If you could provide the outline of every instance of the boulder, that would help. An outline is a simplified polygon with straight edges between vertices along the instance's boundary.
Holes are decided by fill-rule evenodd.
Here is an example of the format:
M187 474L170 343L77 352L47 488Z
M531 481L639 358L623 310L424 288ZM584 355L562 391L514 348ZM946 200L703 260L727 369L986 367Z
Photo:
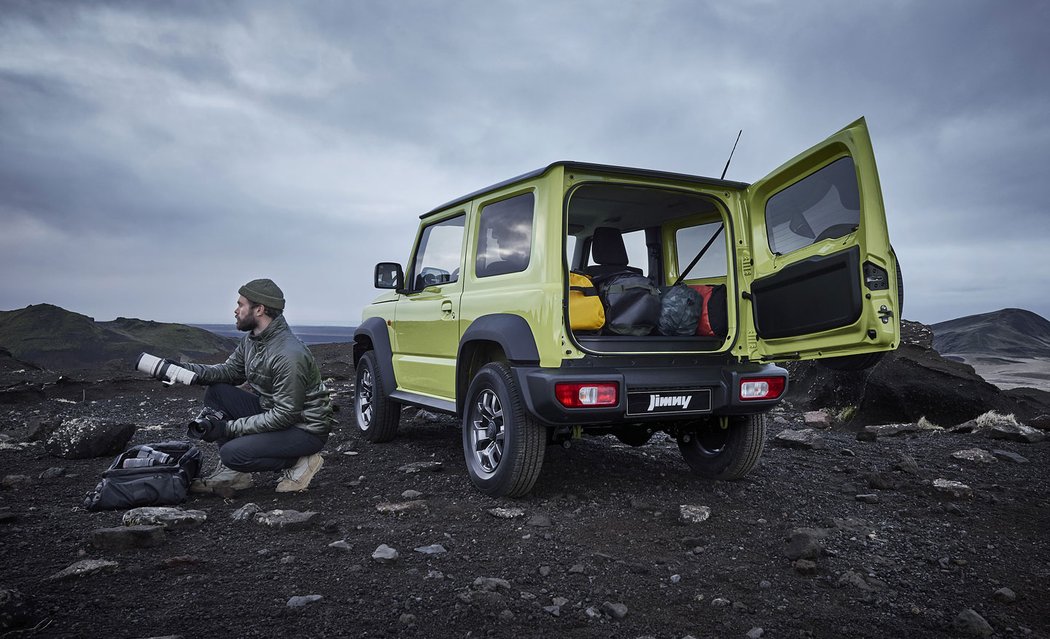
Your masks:
M932 333L928 327L914 322L902 321L902 343L897 350L886 354L878 364L866 370L850 372L832 371L814 362L792 362L786 364L792 379L787 399L803 410L856 407L856 411L846 411L850 416L849 425L858 426L882 423L915 423L923 416L935 423L960 423L990 410L1012 410L1016 402L998 388L982 379L971 366L944 358L932 348Z
M125 450L136 429L135 425L110 421L89 417L79 417L64 421L61 425L50 434L45 443L45 450L50 455L66 459L85 459L118 454Z

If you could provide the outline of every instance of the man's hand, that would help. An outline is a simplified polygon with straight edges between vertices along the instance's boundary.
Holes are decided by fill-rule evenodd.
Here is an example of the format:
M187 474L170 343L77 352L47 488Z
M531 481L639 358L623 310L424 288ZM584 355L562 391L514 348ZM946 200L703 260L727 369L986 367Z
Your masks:
M214 418L206 419L206 425L203 433L201 439L207 442L213 442L222 439L227 439L227 431L228 421Z

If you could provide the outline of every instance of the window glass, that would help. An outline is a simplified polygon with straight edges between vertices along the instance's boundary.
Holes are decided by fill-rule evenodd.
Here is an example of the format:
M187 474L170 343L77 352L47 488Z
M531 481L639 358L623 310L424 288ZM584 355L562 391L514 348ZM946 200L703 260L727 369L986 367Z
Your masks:
M723 277L727 275L727 262L725 238L725 231L722 227L721 222L716 222L678 229L676 236L677 258L679 275L683 272L715 233L719 233L705 253L687 275L687 279L694 279L714 277Z
M632 267L640 269L643 273L647 274L649 269L648 254L644 230L629 232L622 235L628 256L628 265Z
M566 264L573 266L573 260L577 243L577 237L573 235L568 235L566 238L565 249L566 247Z
M854 231L860 225L860 207L856 173L852 159L847 157L838 160L775 194L766 202L765 215L768 241L771 251L776 254L785 254L826 239L842 237Z
M431 286L454 282L458 281L460 259L464 230L465 216L461 215L429 226L424 229L413 264L414 277L411 281L413 290L419 290Z
M475 271L478 278L524 271L528 266L531 254L534 206L534 197L532 193L527 193L485 206L481 209L478 233L478 244Z

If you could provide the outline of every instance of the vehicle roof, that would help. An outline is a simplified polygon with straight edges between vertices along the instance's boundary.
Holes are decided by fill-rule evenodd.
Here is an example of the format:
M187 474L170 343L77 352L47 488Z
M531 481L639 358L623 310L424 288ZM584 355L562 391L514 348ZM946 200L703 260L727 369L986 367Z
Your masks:
M705 185L741 190L749 187L747 183L666 171L563 160L552 163L546 166L517 176L475 191L445 203L421 215L420 219L424 219L447 209L469 201L477 197L503 188L518 182L541 176L555 167L562 166L569 170L618 174L651 178L669 179Z

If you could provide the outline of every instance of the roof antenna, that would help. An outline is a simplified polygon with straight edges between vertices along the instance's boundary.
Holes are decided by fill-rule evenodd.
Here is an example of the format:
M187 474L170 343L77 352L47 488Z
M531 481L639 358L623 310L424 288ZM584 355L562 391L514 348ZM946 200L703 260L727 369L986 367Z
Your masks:
M732 149L720 179L724 179L734 153L742 133L742 129L738 131L738 135Z

